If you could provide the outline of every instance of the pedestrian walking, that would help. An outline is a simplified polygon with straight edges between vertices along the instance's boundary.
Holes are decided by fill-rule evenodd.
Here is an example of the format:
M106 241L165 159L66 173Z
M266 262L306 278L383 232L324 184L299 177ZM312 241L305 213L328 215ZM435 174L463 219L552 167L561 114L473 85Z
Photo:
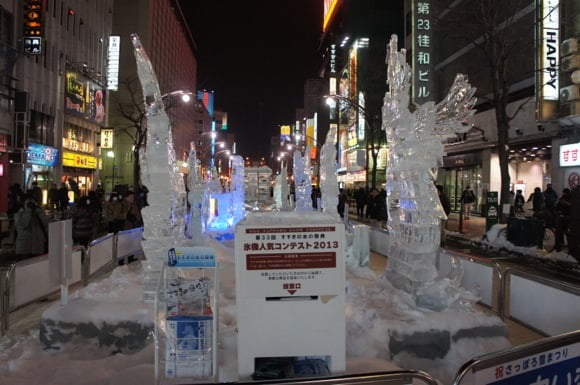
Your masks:
M126 218L126 214L125 207L122 202L122 195L115 193L111 193L109 200L104 207L104 216L107 221L107 227L109 233L116 233L121 230L123 230Z
M571 204L570 197L571 192L569 188L565 188L562 193L562 195L556 204L556 229L555 234L556 238L555 243L555 251L561 251L562 247L564 243L564 235L568 238L567 235L569 227L570 219ZM569 239L566 240L569 244Z
M528 202L531 202L532 204L533 217L537 219L545 219L544 211L546 206L545 203L545 199L540 187L536 187L533 192L528 199Z
M74 244L78 244L87 247L90 242L95 238L95 232L98 221L98 213L91 209L91 202L89 198L85 196L81 196L72 208L71 210L72 226L72 235Z
M472 207L476 200L476 197L473 191L469 185L467 185L461 196L460 201L463 205L464 215L466 220L469 220L471 215Z
M61 183L61 186L59 190L59 204L58 209L60 218L65 218L66 216L66 212L68 208L69 201L68 188L67 188L65 183Z
M14 216L16 236L15 249L16 255L24 257L33 256L48 252L48 219L44 214L42 209L31 195L27 194L24 199L24 205Z
M364 188L360 187L357 191L355 195L356 204L357 208L357 216L360 220L363 217L364 213L364 209L366 202L367 198L367 194Z
M135 195L133 191L128 191L123 201L124 209L126 213L126 218L124 224L124 229L128 229L137 228L143 226L143 222L141 214L141 210L138 205L135 201Z
M552 227L556 226L556 204L558 200L558 196L555 190L553 189L551 184L546 184L548 185L543 193L545 205L545 215L546 225Z
M442 208L445 214L445 218L441 218L440 224L441 230L440 246L444 248L446 241L446 235L445 231L447 226L448 218L449 213L450 215L451 209L451 205L449 200L445 193L442 185L437 185L436 187Z
M517 216L521 216L525 214L524 207L525 203L525 199L523 195L523 191L520 189L518 189L514 198L514 214Z

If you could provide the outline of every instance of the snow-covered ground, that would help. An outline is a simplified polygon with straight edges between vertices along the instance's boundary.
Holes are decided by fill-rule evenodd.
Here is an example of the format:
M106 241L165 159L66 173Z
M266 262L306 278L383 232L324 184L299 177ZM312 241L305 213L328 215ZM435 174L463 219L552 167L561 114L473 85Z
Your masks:
M424 330L449 330L452 334L459 329L500 323L496 317L484 315L464 304L442 313L418 310L412 303L411 299L396 291L375 272L367 268L349 269L347 280L347 373L357 373L400 369L400 368L425 370L445 382L449 381L461 364L476 355L508 347L507 338L466 338L452 346L445 357L431 360L414 357L406 352L395 354L389 350L390 339L395 335ZM17 336L9 334L0 340L0 383L4 385L111 384L135 385L154 384L154 343L132 354L119 353L111 356L111 351L85 340L67 344L60 350L44 350L38 338L38 330L31 330L29 335ZM45 316L64 318L81 322L97 318L111 323L121 319L151 323L152 312L144 311L142 306L135 306L142 294L142 275L140 263L117 267L109 277L72 293L69 303L82 305L65 315L57 302L45 312ZM237 381L237 357L234 256L230 245L208 240L209 245L216 250L220 268L220 294L219 335L220 381Z

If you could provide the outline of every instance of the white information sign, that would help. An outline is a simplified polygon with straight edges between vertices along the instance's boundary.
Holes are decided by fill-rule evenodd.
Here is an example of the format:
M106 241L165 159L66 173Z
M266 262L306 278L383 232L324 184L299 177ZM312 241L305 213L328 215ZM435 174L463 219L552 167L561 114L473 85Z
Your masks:
M332 373L345 371L346 343L344 236L344 224L329 218L323 218L322 214L313 214L299 223L295 218L281 219L274 225L269 217L262 225L257 218L248 217L236 226L236 296L238 339L238 373L241 379L248 377L255 371L257 359L272 357L291 357L295 359L310 357L325 360Z
M238 258L238 262L243 264L248 284L242 287L238 295L242 297L270 297L316 295L334 295L340 290L341 275L344 276L343 269L337 267L337 253L341 253L342 244L341 239L343 232L338 230L337 225L330 225L320 226L282 226L278 227L250 226L244 228L242 233L238 233L243 258Z

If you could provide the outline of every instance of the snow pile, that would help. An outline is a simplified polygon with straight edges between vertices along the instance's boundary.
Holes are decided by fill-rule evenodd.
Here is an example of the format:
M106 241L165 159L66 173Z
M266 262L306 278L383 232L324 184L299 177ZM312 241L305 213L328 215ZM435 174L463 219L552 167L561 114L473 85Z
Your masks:
M404 350L395 354L388 348L396 336L431 330L448 330L452 335L462 329L478 326L494 326L499 322L496 318L462 306L445 312L431 312L414 308L412 299L408 294L395 290L369 268L349 268L347 284L347 372L357 373L404 368L425 370L443 380L449 380L461 364L476 355L504 348L509 344L504 337L487 338L462 338L443 357L435 359L418 358ZM66 344L61 351L44 351L38 340L38 333L23 337L8 336L0 340L0 377L3 385L110 384L154 384L154 351L152 343L142 350L133 354L118 354L111 356L109 352L79 344ZM140 293L141 287L139 263L117 268L110 277L73 293L72 299L91 302L100 308L99 314L107 313L110 320L126 317L135 321L152 322L152 314L132 314L129 303L141 301ZM207 244L215 249L220 269L220 298L219 329L220 381L237 381L237 353L235 286L235 272L233 250L225 245L208 239ZM66 315L79 320L89 319L93 311L88 308L73 315ZM54 311L58 304L47 311ZM124 311L120 304L127 304Z

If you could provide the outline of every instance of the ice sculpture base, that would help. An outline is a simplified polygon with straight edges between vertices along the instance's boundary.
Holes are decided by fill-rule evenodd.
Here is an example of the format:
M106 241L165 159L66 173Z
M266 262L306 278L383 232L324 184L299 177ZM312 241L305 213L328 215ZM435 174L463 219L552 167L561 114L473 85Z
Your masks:
M466 303L457 304L442 311L435 312L415 307L413 296L395 288L387 282L380 280L349 279L347 286L347 353L348 357L369 356L388 360L405 369L421 369L433 375L443 383L451 383L454 375L463 363L476 356L504 349L510 346L506 325L497 317ZM369 347L368 335L373 337ZM376 302L377 297L381 298L380 303Z

